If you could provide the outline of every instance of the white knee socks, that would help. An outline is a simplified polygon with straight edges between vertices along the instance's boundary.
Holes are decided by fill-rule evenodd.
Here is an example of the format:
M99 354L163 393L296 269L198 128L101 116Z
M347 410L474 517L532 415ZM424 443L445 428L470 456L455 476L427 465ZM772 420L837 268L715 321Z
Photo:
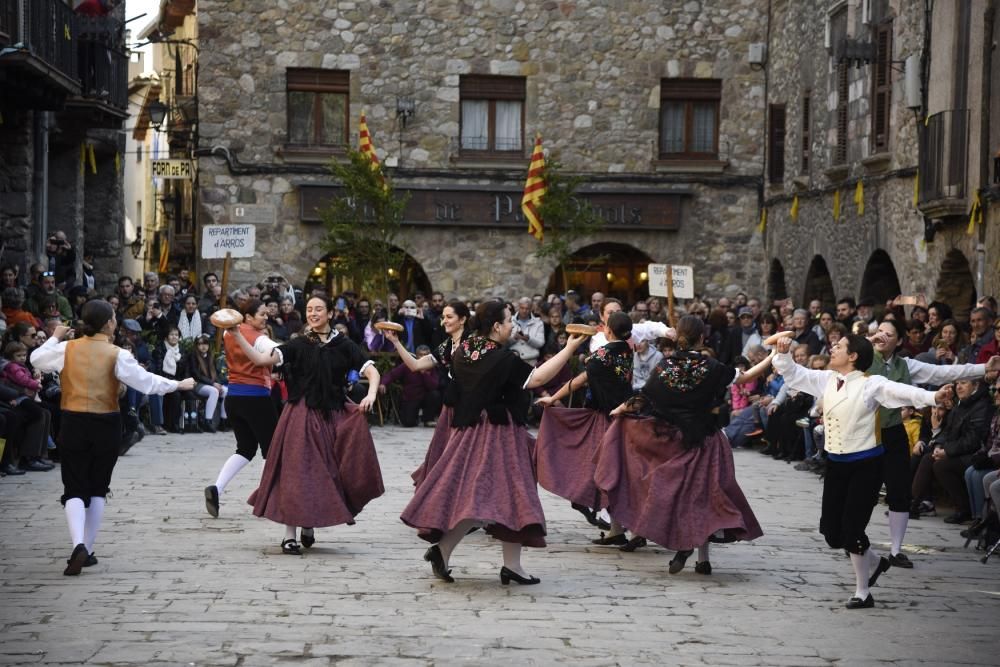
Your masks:
M87 549L88 553L93 553L97 534L100 528L104 512L106 501L105 497L90 497L90 504L85 513L85 532L84 543Z
M698 547L698 553L697 562L709 562L710 543L706 541L703 545Z
M898 512L889 510L889 523L891 542L890 555L897 555L900 553L902 544L904 539L908 523L909 516L909 512Z
M852 553L850 555L856 578L856 590L854 596L862 600L866 599L870 593L868 585L868 581L871 571L869 557L870 552L861 555Z
M83 500L79 498L70 498L65 503L64 508L72 544L74 548L79 544L83 544L85 539L86 511Z
M285 525L285 540L296 540L296 526Z
M240 470L251 462L240 454L234 454L229 457L220 471L215 484L221 497L225 488Z

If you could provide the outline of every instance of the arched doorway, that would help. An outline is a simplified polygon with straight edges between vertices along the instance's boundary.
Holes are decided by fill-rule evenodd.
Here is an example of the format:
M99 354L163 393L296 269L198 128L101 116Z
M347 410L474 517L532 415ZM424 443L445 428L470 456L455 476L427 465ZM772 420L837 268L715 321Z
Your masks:
M579 249L557 268L549 279L546 293L564 293L571 288L586 297L596 291L618 299L628 306L648 296L648 264L653 261L647 254L629 245L617 243L598 243Z
M421 291L429 298L432 292L432 286L422 267L411 255L404 253L404 260L398 268L388 268L389 290L398 296L401 301L412 297L415 292ZM384 299L386 295L363 294L366 290L358 286L357 281L344 276L335 276L330 269L332 255L326 255L317 262L309 273L305 281L304 293L308 294L315 287L324 287L331 297L348 290L359 292L359 296Z
M952 249L946 255L942 263L935 292L935 300L943 302L950 306L956 319L963 322L968 320L969 313L975 305L977 298L974 278L968 261L964 254L958 249Z
M836 304L836 296L831 277L824 258L820 255L816 255L809 266L804 287L802 303L807 305L813 300L819 300L824 309L834 309Z
M878 249L872 254L867 263L862 278L859 299L871 298L879 309L889 300L901 294L901 289L897 273L890 257L884 250Z
M779 260L776 258L772 260L768 278L768 297L769 303L773 303L774 301L787 298L787 292L784 268Z

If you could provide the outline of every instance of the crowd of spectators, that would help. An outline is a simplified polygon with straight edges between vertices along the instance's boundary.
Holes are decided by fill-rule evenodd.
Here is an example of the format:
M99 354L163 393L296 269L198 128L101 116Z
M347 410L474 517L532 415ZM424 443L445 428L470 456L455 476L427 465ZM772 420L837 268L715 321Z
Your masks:
M126 431L122 454L146 434L226 430L227 367L209 316L224 303L220 278L211 271L197 279L184 269L172 275L146 273L139 282L122 275L114 293L102 296L67 272L64 249L49 265L34 265L23 282L13 266L0 266L3 342L0 363L0 432L6 440L1 467L5 475L50 470L58 459L59 375L34 372L29 354L61 324L73 324L87 299L104 298L116 308L119 327L115 342L133 353L140 364L152 372L173 378L194 377L198 383L194 391L160 397L124 391L121 401ZM673 315L694 314L706 321L705 353L731 365L747 368L767 356L766 338L777 331L793 331L795 362L814 368L826 368L831 347L846 334L873 334L881 321L894 320L905 337L900 353L930 364L983 363L1000 351L1000 323L994 298L982 298L964 323L954 317L949 305L921 297L896 299L884 304L844 297L828 310L817 300L801 309L785 298L768 304L742 293L730 298L690 300ZM912 448L913 518L933 514L940 503L951 506L948 523L974 523L962 532L971 538L985 533L996 521L993 507L1000 492L997 470L1000 466L1000 382L992 374L980 381L957 382L954 406L926 411L906 410L904 416ZM447 301L443 292L413 293L411 298L369 298L348 289L335 297L334 327L370 352L383 376L380 411L407 427L435 424L448 374L437 370L413 372L400 364L393 347L372 325L389 319L403 325L399 341L418 358L428 354L447 339L441 321ZM802 471L824 474L822 406L812 398L784 387L780 374L773 373L754 384L735 386L716 411L733 447L753 447ZM655 297L628 303L595 291L588 298L571 290L565 294L525 296L507 304L513 318L512 350L529 363L541 363L565 346L567 323L601 325L613 311L626 311L635 322L671 320L663 299ZM284 342L302 334L304 302L311 296L332 297L319 287L305 294L277 274L267 274L261 282L237 289L225 298L226 305L266 318L269 337ZM673 354L673 342L663 339L634 347L633 385L638 391L662 358ZM583 354L556 379L534 391L538 397L553 393L583 364ZM279 368L275 375L274 401L281 403L283 391ZM61 248L56 235L49 242L57 252ZM591 341L591 351L602 342L600 334ZM571 396L571 404L582 405L584 398ZM536 407L528 419L539 419Z

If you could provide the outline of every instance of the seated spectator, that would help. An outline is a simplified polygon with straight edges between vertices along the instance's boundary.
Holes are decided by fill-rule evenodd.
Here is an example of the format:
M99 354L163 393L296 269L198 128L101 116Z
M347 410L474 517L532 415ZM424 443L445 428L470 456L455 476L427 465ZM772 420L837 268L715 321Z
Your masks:
M172 379L179 379L187 376L184 366L184 359L179 346L179 330L173 326L168 326L166 337L158 343L153 353L153 367L150 372ZM179 391L164 396L164 419L165 427L168 432L180 432L185 429L189 432L201 432L196 423L183 424L184 418L181 407L181 397Z
M960 348L966 346L966 336L954 320L946 320L941 323L939 332L932 340L931 349L916 358L926 363L944 365L957 363Z
M1000 468L1000 379L989 388L994 404L994 412L987 436L981 448L972 454L970 464L965 472L965 481L970 503L970 513L974 521L984 518L984 509L986 498L986 491L984 487L984 480L987 474Z
M827 331L826 341L821 350L822 354L829 356L834 347L840 339L848 335L848 331L845 325L840 322L833 322Z
M56 277L52 271L45 271L38 277L38 285L32 296L28 300L27 308L36 315L40 315L44 299L50 299L55 300L57 310L64 320L73 321L73 312L69 302L56 288Z
M1000 318L993 323L990 331L992 338L981 347L975 361L978 363L985 363L993 356L1000 354Z
M970 330L968 344L959 350L959 363L975 363L982 348L995 339L993 330L994 314L988 309L984 307L977 307L971 311L969 321Z
M137 321L144 331L152 331L157 341L163 341L166 337L172 325L161 308L159 301L155 299L146 300L147 309L146 313L141 317ZM167 395L176 397L176 393Z
M220 427L225 431L227 419L224 400L228 392L228 387L220 383L216 369L214 357L211 352L211 341L207 335L201 335L195 339L195 344L189 352L184 366L197 383L192 393L196 396L205 399L204 420L197 420L197 410L188 409L188 422L197 422L202 430L211 433L217 432L213 424L217 408L220 412Z
M787 461L804 459L804 449L802 428L795 423L806 416L814 401L813 396L793 390L783 384L777 395L767 407L767 419L765 423L765 432L773 458ZM799 343L792 350L792 355L795 362L801 366L807 366L810 357L808 345Z
M385 394L387 386L398 380L402 385L402 390L399 408L400 421L404 427L415 427L418 422L418 415L425 426L434 426L441 409L441 395L438 390L439 378L436 369L413 372L404 364L400 364L382 376L379 393ZM422 344L416 351L416 358L420 359L430 354L430 348Z
M0 361L0 381L18 394L9 400L18 415L22 426L22 435L26 436L19 442L20 468L27 471L50 471L54 466L42 460L46 451L51 427L51 415L41 404L37 394L41 388L40 375L29 370L27 366L28 346L18 341L10 341L3 347L3 357ZM23 429L30 424L38 425L27 433Z
M736 417L750 408L751 403L750 399L756 388L754 383L748 383L738 384L734 383L730 385L730 418ZM745 357L741 356L734 360L734 367L742 372L746 372L750 367L749 361Z
M939 434L930 441L917 467L912 484L913 505L910 512L919 514L919 503L930 497L932 482L936 479L946 491L955 507L955 512L944 519L948 523L961 523L971 519L971 508L964 481L965 470L970 464L974 453L980 449L987 435L992 415L988 386L977 380L962 380L955 383L956 405L946 416Z
M162 396L158 395L145 395L132 388L126 388L126 395L129 406L138 413L143 401L147 401L149 410L150 431L156 435L165 435ZM127 319L122 322L122 327L126 340L130 345L134 356L138 364L143 368L152 372L154 367L152 355L148 346L141 336L142 328L136 320Z
M41 326L38 318L31 312L23 309L25 299L24 293L21 289L14 287L9 287L4 289L2 296L2 311L6 321L6 325L8 329L20 323L36 327Z
M633 389L637 391L641 389L649 378L652 372L663 358L663 355L652 342L644 339L634 346L633 361L633 374L632 383Z
M198 298L193 294L188 294L184 299L183 310L178 314L177 325L181 340L190 340L195 339L207 332L200 312L198 309Z

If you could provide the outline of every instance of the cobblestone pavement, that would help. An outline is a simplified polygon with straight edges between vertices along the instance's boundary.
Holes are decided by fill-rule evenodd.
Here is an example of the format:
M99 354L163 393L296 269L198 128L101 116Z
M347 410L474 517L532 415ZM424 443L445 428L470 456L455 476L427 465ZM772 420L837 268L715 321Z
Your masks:
M432 665L477 664L669 665L996 664L997 621L1000 617L1000 557L984 567L975 551L964 550L956 529L932 518L911 523L907 548L917 569L888 571L874 590L876 609L848 611L842 605L854 590L848 559L826 547L817 532L820 483L816 477L749 451L736 452L738 476L766 533L759 541L713 547L711 576L697 575L690 566L677 576L666 573L670 555L656 547L629 554L590 545L594 532L564 501L543 493L550 547L525 552L524 565L543 582L533 588L499 585L500 545L479 532L469 536L453 554L456 584L438 583L421 557L426 545L397 518L412 492L408 474L421 459L430 429L375 428L387 493L363 511L356 526L317 530L317 544L302 558L280 555L281 528L252 516L245 502L261 472L259 459L241 473L224 496L221 516L214 520L205 513L201 491L234 448L231 434L148 437L119 462L102 535L96 549L100 562L73 579L60 574L71 548L59 502L59 471L0 479L0 573L0 664L181 665ZM877 547L885 550L888 526L880 506L870 532Z

